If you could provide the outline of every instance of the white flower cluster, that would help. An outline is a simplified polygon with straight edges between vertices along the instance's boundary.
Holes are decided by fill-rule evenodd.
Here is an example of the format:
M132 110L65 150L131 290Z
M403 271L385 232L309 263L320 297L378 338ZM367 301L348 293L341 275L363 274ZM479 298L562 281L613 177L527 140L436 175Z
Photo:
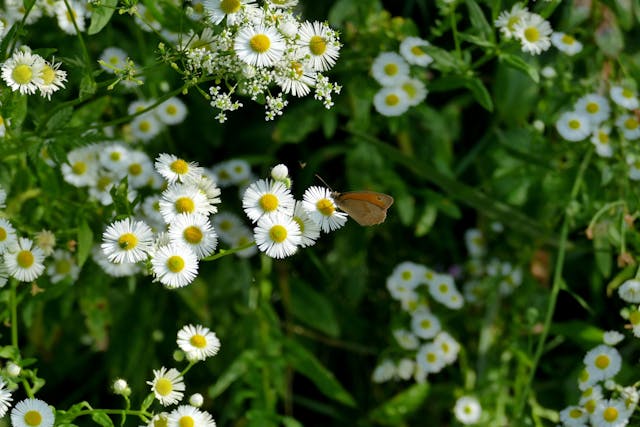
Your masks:
M39 55L32 53L29 48L25 47L17 51L3 63L0 69L1 78L12 91L18 91L22 94L26 94L30 95L39 92L41 96L50 100L52 94L62 88L66 79L66 71L60 69L61 63L51 62L47 61Z
M401 350L397 363L390 358L385 358L375 369L372 375L373 382L382 382L394 379L406 380L412 378L418 382L424 382L428 374L440 372L444 367L456 361L460 347L459 343L447 332L443 330L440 320L429 307L429 298L451 309L458 310L464 305L464 298L456 288L453 277L448 274L437 273L423 265L411 262L401 262L387 279L386 286L392 297L400 302L404 311L410 315L410 327L394 329L393 334Z
M404 114L410 107L418 105L426 98L428 92L423 81L410 75L412 66L419 67L426 67L433 62L432 58L424 52L423 47L430 45L427 41L417 37L407 37L400 44L399 53L393 52L382 52L374 60L371 67L371 72L374 78L382 87L375 95L373 101L374 108L381 114L387 116L398 116Z
M306 190L301 201L296 201L290 191L291 180L288 176L288 171L284 165L277 165L272 172L272 179L263 179L253 182L246 190L242 199L243 209L250 220L255 223L254 234L255 241L260 251L271 257L278 258L284 258L297 252L298 248L314 245L320 234L321 229L325 233L338 229L346 223L347 217L345 213L338 211L329 189L313 186Z
M510 11L502 11L493 24L499 29L506 40L517 39L521 44L522 51L533 55L537 55L549 49L551 45L551 35L553 31L549 22L539 15L531 12L524 6L520 3L515 3ZM563 42L562 47L558 46L559 49L564 49L564 45L573 45L573 48L567 48L567 51L574 51L577 45L570 43L568 39ZM563 40L557 40L559 43Z
M4 22L4 32L8 31L11 26L16 23L24 20L25 24L29 25L33 24L44 16L56 19L59 28L64 32L70 35L76 34L76 27L80 32L84 32L86 28L86 21L91 18L91 11L90 2L74 0L37 0L25 18L26 11L23 0L4 0L5 7L0 22ZM0 39L6 34L0 33Z
M160 154L156 160L155 169L168 183L156 206L163 223L161 231L155 234L149 225L144 221L128 218L117 221L108 226L103 234L102 252L113 266L106 271L113 275L134 274L137 269L135 265L140 262L150 261L151 271L157 280L169 288L185 287L197 277L198 261L212 254L217 246L217 235L208 217L217 212L216 204L220 203L220 191L215 182L207 171L195 164L168 154ZM98 262L104 267L105 262Z
M149 141L160 133L164 128L164 126L172 126L182 123L185 119L188 113L186 105L177 97L171 97L153 108L147 111L155 102L155 100L138 100L131 103L128 108L128 113L131 115L145 111L145 112L138 115L132 120L129 126L132 137L136 140L145 143Z
M280 114L286 103L282 97L286 94L298 97L306 96L315 88L315 98L321 100L327 109L333 105L332 94L338 94L342 87L330 82L323 73L334 67L339 55L340 45L338 34L325 23L302 21L290 9L298 2L281 2L266 1L260 6L253 0L206 0L203 4L211 28L206 28L199 34L190 34L187 39L178 43L178 49L186 55L185 73L190 76L204 77L226 82L227 93L217 84L210 88L211 106L220 111L216 117L219 122L226 121L226 113L242 107L241 103L232 100L231 95L236 94L266 101L265 120L271 120ZM275 95L270 92L271 87L276 87L280 90Z

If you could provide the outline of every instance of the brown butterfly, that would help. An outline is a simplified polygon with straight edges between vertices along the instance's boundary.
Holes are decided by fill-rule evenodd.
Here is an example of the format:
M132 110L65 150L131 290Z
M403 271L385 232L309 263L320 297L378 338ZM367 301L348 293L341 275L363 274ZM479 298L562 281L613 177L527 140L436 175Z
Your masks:
M386 218L388 208L393 204L394 200L390 195L369 191L356 191L340 193L334 191L330 194L338 207L345 212L359 224L363 226L369 226L382 223Z

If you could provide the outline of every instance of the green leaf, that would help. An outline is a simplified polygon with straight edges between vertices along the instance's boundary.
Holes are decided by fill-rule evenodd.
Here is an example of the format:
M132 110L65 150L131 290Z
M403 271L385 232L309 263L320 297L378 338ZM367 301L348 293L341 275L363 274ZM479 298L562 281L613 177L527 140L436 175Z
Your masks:
M338 322L330 300L324 295L316 291L304 281L294 281L291 287L291 311L294 316L305 324L330 336L335 337L339 336L340 330Z
M475 77L467 78L464 85L469 89L477 102L484 108L489 111L493 111L493 102L491 96L485 86L479 78Z
M141 411L145 411L153 404L155 397L154 393L149 393L145 398L142 403L141 406Z
M522 71L528 75L535 83L539 83L540 77L537 68L533 67L522 58L518 56L508 53L504 53L500 56L500 60L504 61L505 63L518 70Z
M550 332L553 335L563 335L568 339L586 348L590 348L598 344L602 343L603 335L603 330L588 322L576 320L565 322L555 322L551 325Z
M6 345L8 346L0 347L0 358L13 360L17 360L19 358L20 354L20 353L16 347L11 345Z
M420 46L427 54L433 58L434 62L434 67L442 71L446 71L459 70L466 68L464 63L452 54L445 50L432 45L427 46Z
M401 193L395 198L396 210L398 214L403 225L410 225L413 221L415 213L415 200L413 196L407 193Z
M284 339L283 344L284 356L294 369L312 381L325 396L336 401L352 407L356 406L354 399L342 386L331 372L321 364L313 354L296 342L291 339Z
M435 222L437 218L438 210L436 206L431 204L427 204L424 209L422 213L418 219L416 223L415 229L415 233L416 237L422 237L429 233Z
M484 39L487 40L493 41L494 37L493 27L489 24L482 10L478 4L475 0L466 0L466 4L469 11L469 16L471 23L472 27L481 34Z
M303 427L303 424L291 417L287 416L283 416L281 419L281 422L284 427Z
M390 399L370 412L369 418L374 421L381 424L394 426L403 425L407 417L421 407L424 403L429 394L430 387L428 383L414 384L414 385L394 396Z
M321 123L322 114L317 103L305 102L287 110L286 114L279 118L273 135L273 139L278 142L289 143L297 143L302 141L312 132L318 129Z
M104 28L111 18L116 8L118 0L102 0L99 6L93 6L91 14L91 20L90 25L87 31L89 35L93 35L98 33Z
M603 277L607 278L611 276L613 264L613 251L607 235L606 230L602 230L602 233L597 231L603 226L607 227L607 224L598 224L594 233L593 243L595 262L596 260L596 265ZM611 228L615 226L614 224L610 224Z
M12 128L20 128L25 119L27 112L27 95L22 95L18 92L12 92L8 98L7 104L3 110L8 112L7 117L10 119Z
M104 427L113 427L114 425L113 421L112 421L108 415L102 412L93 412L91 415L92 420L96 423Z
M250 365L255 364L258 356L256 351L252 350L246 350L237 357L229 367L208 390L208 396L213 399L217 398L220 395L233 383L244 376L248 372Z
M70 120L73 113L73 107L67 106L55 112L49 119L46 124L46 128L49 132L63 127L68 124Z
M96 91L97 85L93 77L90 73L85 73L82 78L80 84L80 98L89 97L87 96L93 95Z
M595 33L595 41L599 48L608 56L614 58L624 49L624 40L623 35L613 15L610 15L610 19L603 21L597 29Z
M78 246L77 257L78 266L82 266L87 259L91 251L93 244L93 233L86 221L83 221L79 224L78 229L77 242Z

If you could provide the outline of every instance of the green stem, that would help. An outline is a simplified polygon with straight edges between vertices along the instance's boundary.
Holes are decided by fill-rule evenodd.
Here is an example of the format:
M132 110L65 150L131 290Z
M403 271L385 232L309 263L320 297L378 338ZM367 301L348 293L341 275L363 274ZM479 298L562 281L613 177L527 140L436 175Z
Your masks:
M226 250L222 249L216 254L207 257L202 259L202 261L211 261L216 260L225 256L230 255L249 248L256 244L255 243L254 240L234 248Z
M523 416L524 407L529 398L532 384L537 368L545 348L545 343L548 336L554 313L557 300L563 281L562 277L569 230L570 216L565 209L560 235L558 251L557 257L554 269L553 281L544 321L543 329L539 337L535 352L527 378L525 382L517 403L515 415L515 419L522 420ZM591 148L586 154L580 166L573 185L569 200L568 205L572 204L576 198L583 180L583 176L592 156L593 151Z
M11 279L10 294L10 298L11 322L11 345L18 349L18 328L17 305L18 305L17 298L17 286L18 282L14 279Z
M450 20L453 40L454 40L456 54L457 58L462 58L460 46L460 42L458 37L457 26L455 15L455 4L451 7L450 12Z

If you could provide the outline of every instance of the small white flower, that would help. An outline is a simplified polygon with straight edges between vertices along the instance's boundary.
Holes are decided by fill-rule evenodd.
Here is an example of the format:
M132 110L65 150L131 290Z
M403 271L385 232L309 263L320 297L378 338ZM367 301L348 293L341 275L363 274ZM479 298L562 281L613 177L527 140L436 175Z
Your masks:
M407 96L408 100L410 106L414 106L418 105L424 101L428 93L428 91L422 81L414 78L410 78L403 82L400 86Z
M629 167L628 174L629 179L636 181L640 179L640 160L637 156L630 153L626 157L626 162Z
M0 70L2 78L12 91L18 91L22 94L34 94L40 86L44 84L42 72L46 64L43 58L36 54L24 51L17 51L8 59L3 63Z
M19 238L16 244L8 248L4 255L4 262L8 273L13 277L22 282L30 282L34 280L42 274L44 270L44 266L43 262L45 257L44 252L29 239L25 238Z
M448 333L444 331L440 331L436 336L433 342L436 346L440 348L443 357L446 364L450 364L454 363L457 359L458 354L461 348L459 343Z
M445 360L440 348L433 343L428 343L421 346L417 351L416 358L417 363L426 374L431 373L436 373L442 370L445 365Z
M560 421L562 421L563 425L568 427L579 426L585 426L589 418L589 413L583 408L579 406L574 405L564 408L560 413Z
M409 97L405 91L401 86L397 87L383 87L374 95L373 104L377 112L385 116L392 117L404 114L409 108L411 104Z
M117 177L122 177L126 174L127 164L126 160L130 151L121 143L116 142L102 146L98 153L99 162L101 166L110 171L116 173Z
M615 348L602 344L592 349L585 355L584 360L585 366L589 374L589 378L593 381L598 381L610 379L617 374L621 366L621 357L619 353Z
M126 162L126 173L128 180L129 186L134 189L143 187L149 185L153 180L153 175L155 172L152 161L144 151L135 150L129 152L125 160Z
M329 232L343 227L347 220L347 213L339 212L329 190L318 186L312 186L306 190L303 196L303 207L311 219L325 232Z
M207 418L208 414L191 405L180 405L170 413L167 418L167 427L183 427L181 426L207 427L210 425L208 421L213 422L209 414Z
M179 371L174 368L167 370L164 366L159 370L154 370L154 379L146 382L151 386L151 390L154 394L157 400L164 406L169 406L178 403L182 398L184 394L185 386L183 378Z
M593 126L598 125L609 118L610 114L610 106L608 101L605 97L595 93L590 93L579 98L576 102L574 106L575 111L586 115Z
M161 213L166 223L169 224L175 220L176 216L181 214L200 215L207 217L212 213L217 212L217 208L209 203L207 196L200 191L197 186L189 183L173 183L162 193L162 197L159 203Z
M178 288L183 287L191 283L197 275L198 269L198 261L196 256L191 249L183 245L175 244L172 243L167 245L162 246L156 250L151 261L152 271L157 280L168 288Z
M234 43L234 49L239 59L245 63L259 67L264 67L273 65L283 57L285 47L285 43L277 29L268 26L260 25L255 26L246 26L241 28L236 35Z
M122 70L126 65L127 58L128 56L126 52L120 48L112 46L105 49L102 53L100 57L101 64L100 65L102 69L111 74L115 74L116 70Z
M469 396L461 396L456 402L454 409L454 414L457 420L461 423L465 425L474 424L479 421L482 414L482 410L481 406L479 402L475 397Z
M159 134L162 129L161 123L157 120L153 114L145 113L134 118L130 124L131 133L134 137L142 142L147 142Z
M406 61L410 64L426 67L433 62L433 58L427 54L425 52L422 48L429 45L429 42L418 37L407 37L400 43L399 51Z
M632 412L627 409L624 402L619 399L608 399L597 402L595 410L590 416L591 425L599 427L623 427L627 425Z
M419 344L419 340L417 336L413 333L407 330L403 329L395 329L392 333L398 344L402 348L406 350L414 350L418 348Z
M183 101L176 97L171 97L157 106L154 112L162 123L166 125L175 125L183 122L187 115L187 108Z
M220 348L220 341L214 332L203 326L199 325L186 325L177 333L177 345L186 353L188 360L204 360L209 357L215 356L218 352Z
M310 218L309 214L303 208L302 202L296 200L294 208L293 219L298 225L300 227L301 235L300 247L305 248L314 245L320 234L320 226Z
M282 164L277 164L279 165L274 166L271 171L271 176L274 180L279 181L284 181L288 179L289 178L288 169L286 165Z
M557 72L556 71L553 67L549 66L546 66L541 69L540 74L544 77L548 79L552 79L556 77L557 76Z
M494 25L499 28L505 39L510 39L515 37L516 25L525 19L529 14L528 10L519 3L515 3L510 11L502 11L494 22Z
M11 411L11 425L15 427L51 427L54 425L55 417L54 412L47 403L39 399L29 398L31 399L25 399L17 403Z
M0 418L4 417L11 405L12 397L11 391L7 387L7 385L3 379L0 379ZM7 363L7 371L10 372L9 365L18 367L12 362ZM12 377L16 377L18 375L11 375ZM19 366L18 371L19 373Z
M472 257L477 258L484 256L486 253L486 242L483 235L482 231L476 228L471 228L466 230L464 234L464 239L468 254Z
M416 361L408 358L401 358L398 362L396 369L396 374L399 379L406 380L410 379L414 375L415 369Z
M64 83L67 79L67 75L66 71L60 69L61 63L50 62L52 63L46 62L41 72L42 82L38 87L41 96L50 99L52 94L62 88L64 88Z
M217 246L217 236L207 217L200 215L183 214L176 215L173 220L169 225L169 236L172 242L183 245L191 249L199 260L212 254Z
M640 104L637 96L635 91L625 87L619 86L611 86L609 94L614 103L622 107L627 109L632 110L639 108Z
M67 162L62 164L61 168L64 180L69 183L77 187L92 186L96 186L98 175L99 165L96 148L95 146L86 146L70 151L67 155Z
M583 46L582 43L577 40L572 36L561 32L554 32L551 36L551 43L560 51L570 56L572 56L582 51Z
M218 25L226 16L227 20L227 25L234 25L239 23L243 17L243 11L247 8L254 7L255 0L205 0L203 4L206 11L211 22Z
M297 222L287 215L279 212L272 215L265 215L260 218L254 231L255 242L259 249L267 255L273 258L283 258L292 255L296 252L301 240L301 233Z
M297 44L302 54L306 56L312 69L319 72L326 71L332 68L336 61L339 55L340 44L336 33L327 25L318 21L302 23L298 30L298 39Z
M382 383L391 380L396 374L396 367L394 363L390 359L386 359L377 365L372 374L372 381L376 383Z
M128 384L127 381L121 378L119 378L114 381L113 386L113 390L115 394L121 395L125 395L130 389Z
M548 21L544 20L541 16L530 12L526 17L522 18L515 26L515 36L521 43L523 52L535 55L547 50L551 44L549 36L552 32L552 29Z
M613 156L613 145L611 144L610 135L611 128L608 126L601 126L594 130L590 141L595 147L596 153L601 157L609 158Z
M18 239L15 228L13 226L8 220L4 218L0 218L0 255L4 253L7 249L15 245Z
M112 263L107 257L101 249L99 244L97 244L92 248L91 255L95 263L99 265L106 274L112 277L128 277L137 274L140 270L140 266L135 263L126 262L118 263Z
M459 308L458 306L463 302L462 297L459 293L455 285L453 277L448 274L436 274L433 280L429 281L429 292L434 299L444 305L450 308ZM452 300L452 296L458 296L458 298Z
M616 120L616 125L626 139L630 141L640 138L640 123L637 117L633 114L625 114L620 116Z
M413 313L411 320L411 328L413 333L419 337L425 339L429 339L435 337L441 330L441 324L438 318L428 310L421 310Z
M244 210L246 214L254 223L264 216L268 216L277 213L283 213L287 215L293 215L295 201L290 191L282 182L267 180L258 180L250 185L245 191L242 200Z
M634 279L629 279L622 284L618 289L618 293L620 298L627 302L636 304L640 303L640 280Z
M84 32L86 27L83 7L84 6L77 1L73 0L68 0L68 2L58 2L55 9L58 25L64 32L70 35L74 35L77 33L76 28L81 32ZM67 9L66 3L68 3L69 9Z
M199 178L202 173L202 169L194 162L188 162L174 155L165 153L162 153L156 158L154 166L158 173L161 175L171 184L175 183L176 181L183 182L187 179L192 178L192 179Z
M116 263L133 263L147 259L148 253L151 249L153 234L149 226L142 221L135 221L130 218L114 222L106 228L103 234L103 242L101 245L102 250L111 262Z
M617 345L619 343L624 339L624 335L619 332L614 330L610 330L605 332L603 338L604 344L611 346Z
M56 283L70 277L72 283L76 281L80 273L80 269L71 253L65 250L57 249L53 253L51 262L47 268L47 272L50 277L51 283Z
M387 86L392 87L400 85L409 78L409 66L403 57L397 53L393 52L381 52L374 60L371 67L371 72L375 80L383 86Z
M556 122L556 128L561 137L568 141L580 141L588 137L591 132L591 129L588 117L583 113L572 111L562 113Z

